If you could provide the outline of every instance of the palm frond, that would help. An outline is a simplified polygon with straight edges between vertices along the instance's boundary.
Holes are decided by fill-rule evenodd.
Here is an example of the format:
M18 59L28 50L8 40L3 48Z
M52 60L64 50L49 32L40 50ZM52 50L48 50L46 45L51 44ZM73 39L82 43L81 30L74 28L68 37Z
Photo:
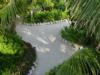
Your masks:
M58 70L56 74L57 75L98 75L98 74L100 70L100 57L99 59L100 55L100 54L99 54L94 50L88 49L84 49L80 51L79 51L75 54L68 60L62 64L62 65Z
M18 12L23 12L25 7L26 3L27 0L9 0L9 3L1 9L0 10L0 28L1 32L3 29L5 32L5 29L10 29L11 27L11 25L10 25L12 21L14 21L16 17L16 14L20 13Z
M68 8L70 12L70 14L72 21L76 21L75 26L78 27L85 27L87 29L87 33L91 35L94 34L95 34L96 38L96 39L100 40L100 0L69 0L67 1L71 4L69 4L70 8L69 6Z

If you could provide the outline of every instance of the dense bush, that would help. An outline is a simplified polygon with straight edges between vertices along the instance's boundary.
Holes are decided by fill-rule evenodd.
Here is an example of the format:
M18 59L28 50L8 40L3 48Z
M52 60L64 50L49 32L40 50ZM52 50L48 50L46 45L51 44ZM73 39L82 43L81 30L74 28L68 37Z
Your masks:
M23 51L22 44L22 40L20 40L21 38L17 35L13 33L14 34L9 34L6 38L4 35L0 35L0 52L4 54L14 54L19 53L17 52ZM19 51L19 50L20 50L21 51Z
M87 46L93 46L97 45L98 42L95 40L95 37L87 35L86 31L87 33L86 29L82 28L76 28L78 29L71 27L65 27L65 28L61 30L61 34L62 38L71 42L81 44Z
M64 2L63 1L61 2L57 3L59 2L57 2L54 7L59 10L66 11L66 7Z
M99 59L100 55L100 54L95 51L96 50L86 48L84 49L83 49L77 52L69 59L62 64L58 67L55 69L55 68L51 70L49 70L51 71L45 74L47 75L99 75L100 73L100 57Z
M61 0L57 1L59 0L35 0L34 2L33 0L33 4L29 7L30 8L26 11L29 12L24 15L23 16L23 21L27 23L33 23L42 22L46 22L58 20L64 19L68 18L67 9L66 8L66 4L64 0L59 1ZM33 13L34 14L31 13L32 11Z
M53 4L52 0L36 0L36 5L40 5L38 6L42 7L43 12L45 10L51 10L54 6L54 2Z
M31 4L31 2L27 3L29 2L26 0L0 0L0 75L26 75L26 71L28 71L30 66L32 66L34 61L35 61L36 55L35 48L31 47L33 46L28 46L27 43L26 43L23 41L21 39L15 32L15 28L17 16L15 15L20 15L20 17L22 13L27 11L26 9L28 8L28 4Z
M35 21L36 23L39 22L44 22L53 21L54 20L54 16L52 12L51 13L47 11L43 12L38 12L35 14L33 14L34 23Z
M28 50L26 49L27 45L25 47L25 44L21 39L16 33L11 33L13 34L10 34L5 37L5 36L1 34L0 37L0 75L23 75L27 70L28 72L28 67L33 64L33 63L36 59L36 57L35 48L33 51L35 52L32 52L32 51L28 49Z
M79 50L66 61L63 63L52 69L44 75L99 75L100 73L100 54L98 50L95 50L95 46L94 48L93 46L95 43L95 37L89 36L87 35L86 30L87 29L81 28L77 28L77 29L71 26L69 27L65 27L65 28L61 30L61 35L64 39L69 41L73 43L76 43L81 44L87 46L93 44L92 46L92 48L84 48L81 50Z
M34 15L30 15L30 14L25 17L24 20L24 21L28 23L32 23L45 22L53 21L57 20L61 20L62 18L62 20L67 18L67 13L60 10L53 10L51 11L42 11L35 13L32 14Z

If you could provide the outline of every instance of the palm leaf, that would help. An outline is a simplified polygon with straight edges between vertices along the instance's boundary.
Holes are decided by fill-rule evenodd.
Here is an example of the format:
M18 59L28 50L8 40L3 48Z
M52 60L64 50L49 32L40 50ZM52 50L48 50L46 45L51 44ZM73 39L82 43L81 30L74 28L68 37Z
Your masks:
M100 0L68 0L69 3L68 8L70 12L71 19L72 21L76 21L75 26L78 27L85 27L87 29L87 33L90 35L94 35L95 34L97 40L100 40L100 24L99 26L100 22Z
M6 5L1 9L0 10L0 30L3 31L8 30L12 27L11 26L10 24L13 22L11 21L15 21L16 17L16 15L24 11L26 9L23 9L27 7L25 7L26 5L26 1L28 0L9 0L9 3Z
M56 74L57 75L98 75L98 73L100 70L100 57L99 59L100 55L100 53L99 55L96 51L95 53L95 50L88 49L84 49L80 51L79 51L71 57L68 61L64 62L60 68L58 70Z

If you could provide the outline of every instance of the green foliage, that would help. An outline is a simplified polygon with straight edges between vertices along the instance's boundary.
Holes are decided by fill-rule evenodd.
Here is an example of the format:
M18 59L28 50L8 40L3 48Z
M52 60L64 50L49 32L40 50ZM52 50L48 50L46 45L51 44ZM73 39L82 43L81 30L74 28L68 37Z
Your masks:
M61 30L61 34L62 38L69 41L73 43L76 43L81 44L87 46L93 46L97 45L98 42L96 41L95 37L93 37L89 35L87 35L87 30L84 28L77 28L69 27L65 27L65 28Z
M57 70L52 69L54 70L52 72L52 70L47 74L45 75L99 75L100 69L100 57L99 59L100 55L100 54L95 51L96 50L86 48L84 49L83 49L77 52L69 59L62 64L61 63L60 68L59 66Z
M55 67L48 72L45 73L45 75L56 75L56 73L62 65L61 63L60 65L59 65L56 67Z
M2 9L7 3L8 5L9 0L0 0L0 9Z
M2 0L4 1L1 0L0 1L4 2L4 7L3 5L1 10L0 8L0 32L2 33L6 33L6 30L9 30L10 31L12 26L12 22L14 22L16 18L16 14L20 14L24 11L25 11L27 5L26 1L28 0ZM7 3L6 4L6 2L7 2Z
M23 55L24 49L22 46L23 46L22 41L23 40L20 40L19 36L13 33L14 34L9 34L6 38L2 33L0 36L0 75L7 75L5 74L11 75L10 71L11 73L11 68L15 67L15 63L16 64L18 59L21 55L22 53Z
M78 1L72 0L68 0L68 4L69 2L68 7L69 13L72 21L76 21L75 26L77 26L79 29L79 27L83 27L87 29L88 36L89 35L94 35L95 33L96 39L96 40L100 40L100 12L99 14L100 10L100 0L95 0L91 1L87 0L82 0Z
M55 3L55 4L54 8L59 10L66 11L66 6L64 1L62 0L60 1Z
M61 36L65 39L75 43L76 42L84 42L86 37L86 30L80 30L80 31L71 27L67 28L69 27L65 27L65 28L61 30Z
M22 47L22 40L20 40L21 38L17 35L13 33L14 34L9 34L6 38L4 35L0 35L0 52L3 54L16 54L20 49L20 51L23 50Z
M28 49L29 48L26 48L27 47L21 39L14 31L12 31L14 26L15 26L16 15L21 15L23 11L24 13L27 7L27 0L0 0L0 75L25 75L24 73L28 70L31 65L32 65L36 58L36 52L33 52L34 50L33 51ZM28 59L30 58L31 60ZM24 46L25 45L25 47Z
M3 70L1 75L10 75L11 73L9 69L5 69L4 73Z
M24 15L23 16L23 21L27 23L33 23L42 22L46 22L58 20L64 19L68 18L68 16L66 8L66 2L65 4L64 0L60 1L52 0L37 0L33 1L33 2L31 6L30 6L28 11L26 12L29 12ZM34 14L31 13L32 11L33 13Z
M53 21L57 20L61 20L62 18L62 20L67 18L68 17L66 12L65 12L58 10L53 10L49 11L40 11L32 14L34 15L32 17L31 14L28 15L24 18L24 22L31 23L32 21L32 23L45 22Z
M72 24L71 25L69 28L65 27L61 32L61 36L66 40L68 40L72 42L81 44L87 46L93 44L92 47L94 49L87 48L83 48L85 49L80 50L73 55L70 59L66 61L62 64L61 65L57 70L54 70L54 69L47 73L47 75L100 75L100 55L99 51L95 50L96 47L93 46L95 45L97 46L100 41L100 27L99 23L100 25L99 17L100 19L100 15L99 11L100 13L99 7L100 9L100 1L98 0L88 1L90 0L68 0L67 2L68 6L67 4L68 11L70 18Z
M36 59L36 53L34 49L33 52L31 50L27 49L24 47L24 43L19 36L15 33L10 34L9 32L9 36L8 34L6 37L2 34L0 34L0 75L23 75L23 72L24 74ZM30 57L30 61L29 59Z
M53 21L53 17L54 17L53 13L47 12L38 12L35 14L33 14L34 22L37 22L35 23L40 22L44 22Z
M49 7L49 10L53 8L54 4L51 0L37 0L36 4L40 6L40 8L41 6L43 10L44 10Z
M55 20L62 20L68 18L67 12L65 11L58 10L57 13L56 15L55 13Z

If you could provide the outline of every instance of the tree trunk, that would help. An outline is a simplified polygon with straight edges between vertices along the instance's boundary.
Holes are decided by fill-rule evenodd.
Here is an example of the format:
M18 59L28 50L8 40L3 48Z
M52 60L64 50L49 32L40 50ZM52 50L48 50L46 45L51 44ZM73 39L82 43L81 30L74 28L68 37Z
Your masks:
M10 30L11 32L15 32L16 26L16 22L14 21L12 21Z

